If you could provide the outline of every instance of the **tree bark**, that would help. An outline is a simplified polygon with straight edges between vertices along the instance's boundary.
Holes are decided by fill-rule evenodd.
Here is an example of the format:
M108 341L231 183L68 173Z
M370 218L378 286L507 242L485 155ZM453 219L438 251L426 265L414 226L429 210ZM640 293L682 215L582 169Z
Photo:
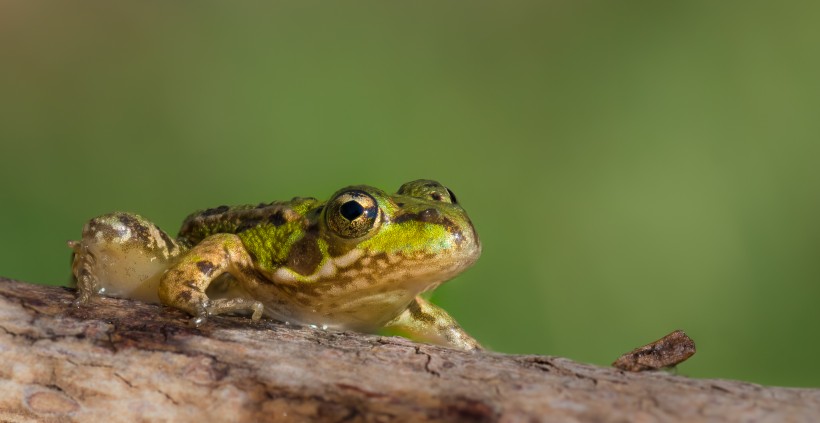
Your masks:
M189 316L170 308L121 299L96 298L90 307L73 308L74 291L68 288L40 286L0 278L0 421L380 421L558 421L562 422L707 421L817 421L820 417L820 389L765 387L749 383L714 379L692 379L663 372L631 373L550 356L471 353L411 342L406 339L293 327L270 321L253 322L241 317L214 317L198 329L189 325Z

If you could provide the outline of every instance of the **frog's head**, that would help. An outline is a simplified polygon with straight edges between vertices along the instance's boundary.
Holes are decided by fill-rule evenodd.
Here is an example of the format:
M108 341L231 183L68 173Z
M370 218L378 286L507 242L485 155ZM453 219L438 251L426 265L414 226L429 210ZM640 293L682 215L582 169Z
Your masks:
M395 195L389 195L381 190L367 186L353 186L337 191L327 203L322 213L326 236L332 255L337 257L338 265L344 272L368 279L368 285L395 287L413 295L432 289L461 272L477 260L481 252L479 239L465 211L458 203L454 194L438 182L427 180L419 180L403 184ZM349 257L347 264L342 257Z

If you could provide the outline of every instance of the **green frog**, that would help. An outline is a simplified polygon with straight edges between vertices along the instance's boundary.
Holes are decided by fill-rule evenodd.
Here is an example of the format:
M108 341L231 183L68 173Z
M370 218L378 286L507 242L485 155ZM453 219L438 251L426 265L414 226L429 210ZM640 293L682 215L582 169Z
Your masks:
M107 295L164 304L188 312L199 326L210 316L227 313L245 314L255 321L263 316L289 323L372 333L386 328L421 341L467 350L482 348L449 314L420 296L467 269L478 259L482 247L471 221L451 190L433 180L419 180L403 184L393 196L373 187L362 185L342 188L325 201L300 196L288 201L206 209L187 216L176 239L137 214L116 212L94 218L84 226L81 240L68 242L74 253L72 269L78 290L77 306L87 304L94 295Z

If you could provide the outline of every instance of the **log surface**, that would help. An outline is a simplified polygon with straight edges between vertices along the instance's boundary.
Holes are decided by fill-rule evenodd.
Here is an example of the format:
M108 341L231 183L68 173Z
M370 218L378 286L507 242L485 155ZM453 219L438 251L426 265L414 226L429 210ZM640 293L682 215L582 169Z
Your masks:
M189 315L166 307L113 298L96 298L90 307L76 308L70 305L75 295L72 289L28 284L0 278L0 421L26 422L155 421L417 421L514 422L545 421L576 422L704 421L808 422L820 418L820 390L770 387L729 380L693 379L661 372L631 373L550 356L470 353L410 342L406 339L293 327L270 321L255 323L240 317L214 317L198 329L189 325Z

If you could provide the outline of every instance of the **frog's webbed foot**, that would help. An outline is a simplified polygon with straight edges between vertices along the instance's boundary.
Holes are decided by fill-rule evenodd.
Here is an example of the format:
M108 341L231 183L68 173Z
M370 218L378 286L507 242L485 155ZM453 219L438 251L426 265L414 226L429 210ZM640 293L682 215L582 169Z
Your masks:
M417 296L404 312L394 319L386 324L385 328L397 330L419 340L449 347L470 351L483 349L479 343L462 329L458 323L447 312Z
M232 298L228 299L207 300L205 304L201 304L197 307L195 317L191 318L191 323L197 327L201 326L206 321L208 317L221 314L238 313L244 314L250 312L252 320L256 321L262 317L264 310L264 305L258 301L241 298Z

